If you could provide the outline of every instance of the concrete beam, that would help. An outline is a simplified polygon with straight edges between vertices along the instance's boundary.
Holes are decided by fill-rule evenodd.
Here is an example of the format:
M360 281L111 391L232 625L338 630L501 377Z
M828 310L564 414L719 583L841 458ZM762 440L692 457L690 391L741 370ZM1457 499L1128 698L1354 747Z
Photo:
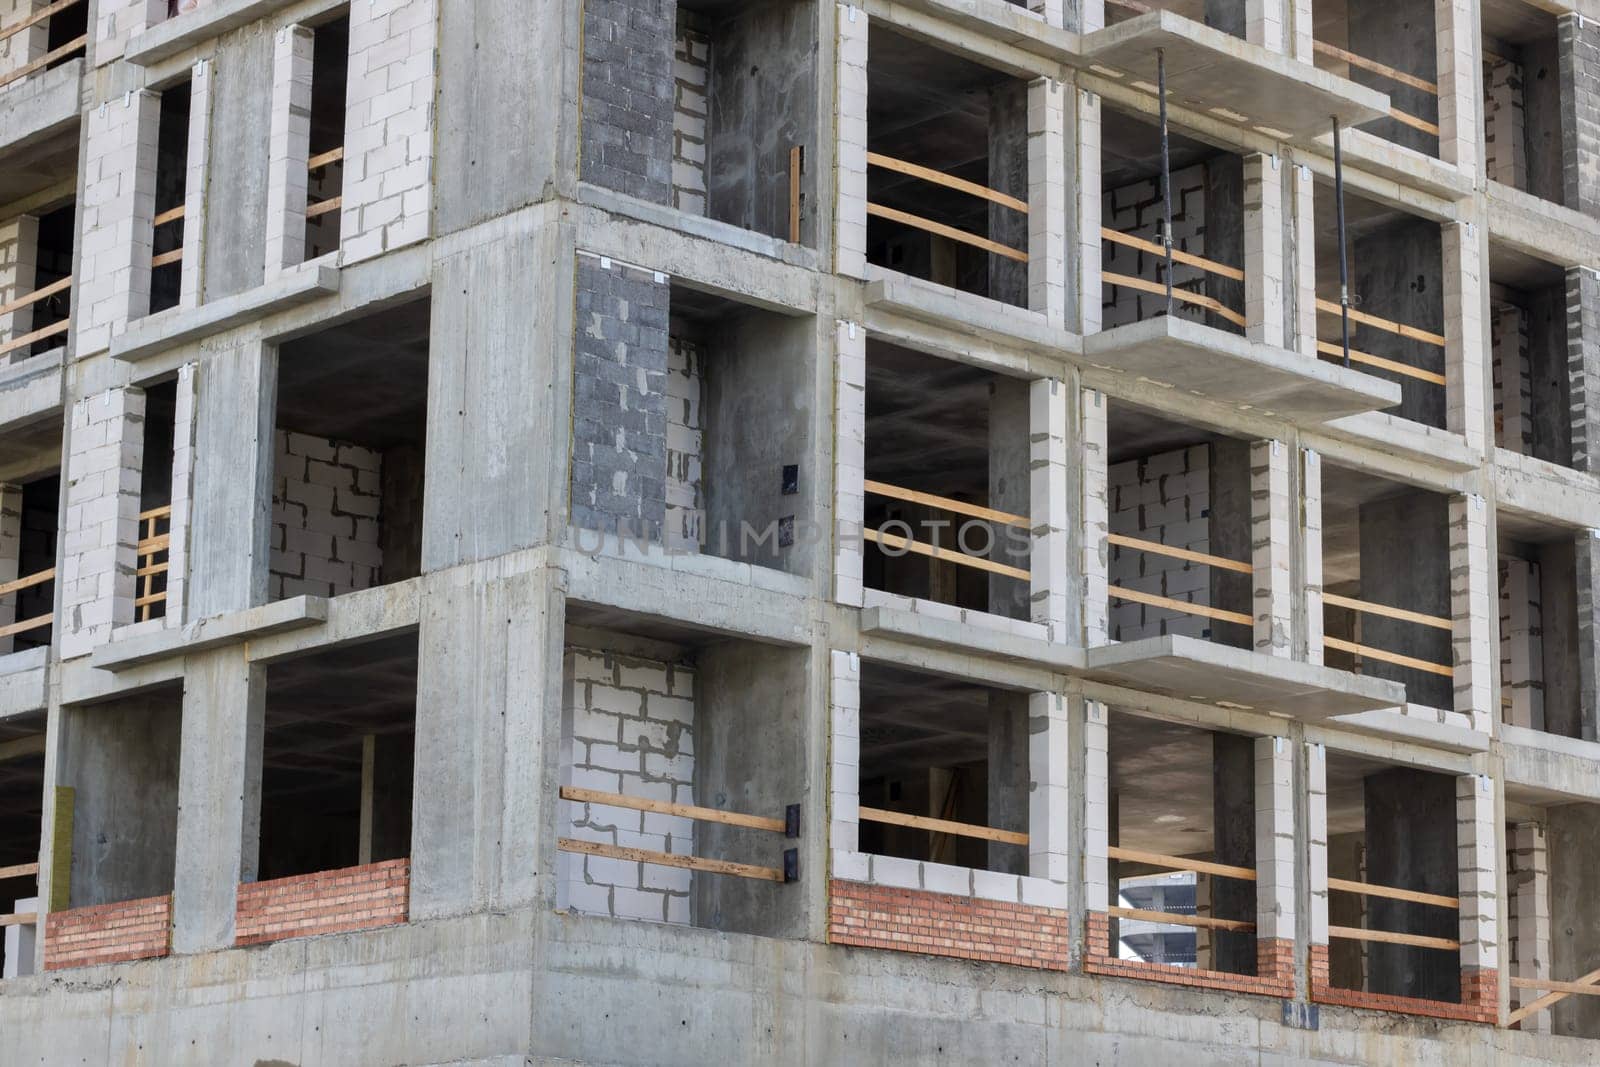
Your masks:
M86 62L82 57L71 59L57 67L40 72L17 84L9 85L0 97L0 165L0 179L6 178L13 169L21 171L30 164L22 150L77 123L79 118L80 94ZM0 185L9 186L10 181L0 181Z
M137 362L295 306L337 294L339 290L339 268L323 261L313 261L293 270L286 271L264 284L245 292L211 301L194 308L176 307L138 320L112 340L112 358L128 362Z
M255 640L270 635L323 625L329 618L328 600L320 597L301 596L252 608L197 620L181 627L136 634L96 646L89 661L97 669L118 672L163 660Z

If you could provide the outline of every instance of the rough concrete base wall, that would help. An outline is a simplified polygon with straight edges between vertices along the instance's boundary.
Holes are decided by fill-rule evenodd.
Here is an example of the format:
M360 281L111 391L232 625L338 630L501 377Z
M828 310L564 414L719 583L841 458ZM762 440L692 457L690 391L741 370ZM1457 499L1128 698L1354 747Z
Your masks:
M275 1060L300 1065L599 1063L703 1066L707 1047L725 1050L725 1062L823 1065L858 1062L1093 1063L1108 1067L1177 1063L1195 1067L1253 1062L1271 1065L1471 1062L1477 1067L1592 1064L1593 1043L1393 1015L1376 1025L1368 1013L1323 1006L1318 1030L1291 1029L1275 999L1004 966L522 910L76 973L70 985L43 977L18 979L0 999L0 1062L109 1062L117 1042L137 1038L148 1061L176 1067Z

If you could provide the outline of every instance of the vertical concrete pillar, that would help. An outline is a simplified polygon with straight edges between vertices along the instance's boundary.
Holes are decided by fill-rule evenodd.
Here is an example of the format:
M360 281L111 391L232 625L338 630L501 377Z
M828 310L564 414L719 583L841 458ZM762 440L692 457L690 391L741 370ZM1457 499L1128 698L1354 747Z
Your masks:
M1287 276L1292 278L1292 288L1285 292L1284 346L1309 358L1317 357L1315 188L1315 183L1309 168L1299 164L1285 167L1283 177L1287 190L1284 197L1284 232L1286 244L1284 263Z
M834 456L834 598L838 603L860 607L863 599L863 552L866 379L865 331L858 323L840 321L835 324L835 396L836 400Z
M1295 506L1290 491L1290 469L1295 453L1280 440L1253 442L1250 455L1251 499L1251 535L1254 630L1254 649L1283 658L1292 655L1294 595L1292 584L1292 536Z
M987 153L987 185L993 190L1029 203L1034 193L1028 167L1033 149L1030 134L1031 103L1029 85L1017 79L1006 79L988 88ZM1017 306L1030 306L1030 291L1034 262L1019 262L1006 256L986 255L988 297ZM1033 221L1032 217L992 201L987 202L988 236L997 243L1028 252Z
M868 18L863 8L841 2L837 7L838 30L835 111L835 123L838 135L834 210L835 272L849 277L864 278L866 267L867 140L867 110Z
M1299 627L1303 632L1303 655L1307 662L1320 665L1324 662L1324 647L1322 466L1320 454L1312 450L1302 450L1300 469L1301 496L1299 542L1296 558L1301 576L1301 585L1296 610L1303 617Z
M1247 322L1246 334L1250 339L1280 347L1284 345L1284 301L1283 282L1285 278L1283 188L1280 157L1252 153L1244 159L1243 219L1245 291L1244 311Z
M1479 8L1471 0L1442 0L1434 6L1436 22L1437 113L1439 130L1439 158L1460 168L1465 174L1476 174L1480 155L1479 143L1483 135L1481 112L1483 97L1478 87L1481 76L1481 63L1476 45L1479 28Z
M830 824L829 841L834 851L859 852L859 764L861 708L860 703L860 657L854 652L831 650L830 655L830 678L829 701L831 724Z
M1257 865L1258 800L1255 789L1257 777L1257 740L1243 735L1212 732L1212 760L1213 854L1215 862L1254 869ZM1257 888L1253 883L1214 876L1210 881L1211 914L1217 918L1254 922L1257 914ZM1254 974L1257 963L1257 935L1216 929L1210 933L1214 969L1240 974Z
M1347 7L1348 49L1357 54L1426 81L1437 81L1439 55L1445 50L1436 40L1436 10L1433 0L1353 0ZM1353 66L1349 72L1350 79L1388 94L1393 107L1425 122L1437 122L1440 101L1430 92L1393 82L1375 73ZM1379 137L1430 156L1436 153L1437 140L1432 134L1387 117L1366 127Z
M1070 187L1076 187L1077 193L1068 206L1066 243L1067 329L1085 335L1100 331L1103 299L1101 280L1102 249L1101 160L1101 102L1098 95L1077 88L1075 81L1068 84L1069 97L1064 113L1066 125L1064 141L1065 165ZM1093 0L1097 7L1103 0Z
M1070 417L1068 397L1077 391L1060 379L1035 379L1029 386L1030 455L1028 501L1033 530L1029 566L1031 577L1031 620L1047 627L1051 641L1062 642L1076 640L1074 609L1069 592L1070 581L1068 563L1073 508L1068 501Z
M1083 640L1086 648L1106 644L1109 639L1108 548L1106 539L1109 532L1106 395L1094 390L1082 389L1079 398L1078 438L1072 451L1078 461L1080 473L1080 568Z
M1492 668L1498 660L1498 594L1494 550L1489 540L1488 509L1482 496L1469 495L1453 497L1449 503L1450 605L1454 667L1453 709L1469 718L1475 730L1490 731L1500 701L1493 687Z
M33 293L36 288L38 218L32 215L18 215L0 222L0 308ZM34 321L34 307L30 305L0 316L0 348L30 332Z
M1456 830L1459 910L1460 984L1462 1002L1497 1014L1499 1009L1499 977L1500 913L1498 874L1503 854L1497 831L1495 781L1487 775L1470 774L1456 777Z
M177 953L199 953L233 946L236 896L239 884L256 880L260 830L261 779L266 688L264 669L249 663L242 644L186 657L179 772L176 865L173 884L173 950Z
M185 622L191 553L190 537L194 507L194 477L196 426L196 375L198 364L191 363L180 366L175 386L174 419L166 610L167 626L180 626Z
M81 213L81 235L73 296L76 337L75 354L79 359L108 347L113 335L122 331L129 320L147 314L149 307L160 93L141 89L104 102L86 114L83 169L85 176Z
M300 263L305 257L306 217L309 177L308 170L312 93L314 31L308 26L295 24L278 27L274 44L270 106L268 173L268 202L265 273L269 280L285 268Z
M1549 871L1546 827L1536 822L1522 822L1509 827L1507 847L1510 863L1507 874L1509 973L1513 978L1551 980L1551 925ZM1551 1013L1540 1011L1523 1019L1520 1026L1524 1032L1551 1033ZM1512 989L1510 1006L1514 1009L1540 997L1539 990Z
M1027 221L1029 259L1028 268L1028 307L1045 315L1052 328L1065 329L1068 321L1067 246L1069 202L1067 185L1066 108L1071 97L1064 83L1051 79L1037 79L1028 86L1027 198L1029 206Z
M1205 204L1204 223L1205 250L1207 257L1242 271L1247 267L1247 247L1245 162L1241 157L1228 152L1209 158L1204 165L1203 195ZM1229 309L1245 309L1247 305L1247 282L1206 271L1202 281L1202 292ZM1209 309L1204 316L1206 325L1229 332L1245 335L1249 331Z
M1578 601L1577 537L1540 545L1536 563L1506 559L1509 574L1523 576L1522 605L1521 618L1503 629L1503 639L1514 641L1513 650L1520 651L1525 662L1511 664L1511 671L1500 680L1502 690L1515 683L1526 682L1513 690L1513 708L1506 713L1520 712L1532 727L1571 737L1582 737L1584 712ZM1518 590L1509 589L1509 597L1515 610ZM1518 620L1526 627L1519 633L1513 627Z
M1445 286L1440 225L1428 220L1411 218L1378 231L1352 237L1352 294L1364 312L1446 337L1446 351L1427 341L1403 338L1377 327L1353 323L1351 347L1446 377L1446 386L1408 376L1398 378L1402 391L1401 404L1391 411L1403 418L1442 429L1447 425L1447 396L1455 395L1448 387L1453 373L1464 388L1467 384L1466 360L1479 358L1462 352L1461 344L1466 336L1459 325L1446 324L1446 303L1452 290L1460 300L1467 299L1454 280ZM1455 260L1459 261L1468 254L1461 249Z
M203 301L204 292L205 241L209 164L210 131L213 96L213 63L208 59L200 59L191 67L189 125L186 161L184 219L179 303L181 307L195 308Z
M1068 884L1072 878L1072 786L1071 773L1073 740L1067 699L1057 692L1035 692L1028 696L1026 739L1029 781L1027 829L1029 840L1026 874Z
M145 396L141 389L126 386L81 399L73 406L68 440L59 582L59 642L63 659L87 654L96 645L109 640L112 627L134 621L140 479L143 466Z
M538 878L541 871L556 871L555 854L564 619L564 584L560 572L544 568L504 577L488 565L425 576L419 641L412 844L411 917L423 919L526 906L540 899L555 900L555 880Z
M1557 44L1561 110L1561 149L1563 205L1588 215L1600 213L1600 102L1596 101L1595 83L1600 77L1600 25L1593 17L1580 14L1563 14L1557 20Z
M1600 273L1586 267L1574 267L1567 270L1565 297L1565 330L1569 400L1571 465L1581 471L1600 473Z
M1587 741L1600 741L1600 529L1592 529L1577 535L1574 546L1576 591L1576 647L1579 716L1578 731L1572 735Z
M1452 602L1450 510L1444 497L1419 490L1361 504L1359 514L1361 598L1372 602L1437 617L1450 617ZM1359 644L1402 655L1449 669L1451 662L1451 637L1443 630L1409 621L1365 613L1359 616ZM1404 683L1409 701L1438 709L1452 708L1451 681L1441 674L1368 657L1362 661L1362 672Z
M998 377L991 382L988 427L988 497L991 507L1016 515L1030 516L1031 464L1031 383L1021 379ZM1031 618L1031 582L1004 575L988 575L988 611L1017 621ZM1030 567L1030 539L1025 531L994 523L990 558L1026 570ZM956 544L964 524L957 515L947 543Z
M1033 723L1031 695L1012 691L990 690L988 705L987 806L988 826L1018 832L1029 832L1032 821L1031 804L1033 763L1029 731ZM1026 847L998 842L988 842L988 868L994 871L1020 875L1029 873L1032 843Z
M195 434L192 517L186 613L190 621L262 604L267 598L277 381L277 352L260 342L249 342L211 355L195 373Z
M1223 558L1246 564L1251 564L1255 506L1253 499L1252 447L1249 441L1223 437L1210 444L1207 471L1210 507L1208 524L1209 552ZM1212 565L1206 568L1209 605L1251 618L1253 610L1253 574ZM1218 619L1207 623L1213 641L1249 650L1254 644L1252 625Z
M1308 979L1311 987L1326 986L1329 980L1329 888L1326 753L1324 745L1307 743L1304 747L1306 809L1304 838L1308 912L1307 933L1309 954Z
M1448 775L1394 767L1364 778L1365 836L1368 881L1375 884L1449 896L1458 895L1458 814L1456 782ZM1461 970L1455 952L1376 942L1367 944L1368 992L1455 1002L1461 994ZM1398 930L1418 935L1457 939L1466 928L1465 913L1460 920L1447 908L1371 896L1366 900L1368 925L1373 929Z
M1294 744L1285 737L1263 737L1254 739L1254 851L1257 880L1253 888L1257 946L1256 975L1288 980L1294 973L1297 917L1294 761Z
M1464 435L1469 446L1480 451L1493 442L1492 412L1489 407L1489 338L1484 321L1486 279L1476 225L1464 223L1448 223L1441 226L1444 294L1446 429Z
M1568 804L1548 809L1548 837L1549 885L1552 927L1550 971L1556 979L1575 980L1600 966L1600 910L1594 888L1600 881L1600 853L1594 846L1600 838L1600 804ZM1563 1036L1600 1038L1600 997L1572 996L1554 1006L1549 1014L1551 1032Z

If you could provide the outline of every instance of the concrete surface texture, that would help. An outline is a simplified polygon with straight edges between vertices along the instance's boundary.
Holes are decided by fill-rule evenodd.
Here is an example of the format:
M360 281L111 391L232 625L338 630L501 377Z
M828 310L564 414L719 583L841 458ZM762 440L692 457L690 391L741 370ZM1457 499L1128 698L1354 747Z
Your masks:
M612 1064L795 1063L1590 1064L1600 1057L1600 194L1600 18L1569 0L1146 0L0 0L0 1064Z

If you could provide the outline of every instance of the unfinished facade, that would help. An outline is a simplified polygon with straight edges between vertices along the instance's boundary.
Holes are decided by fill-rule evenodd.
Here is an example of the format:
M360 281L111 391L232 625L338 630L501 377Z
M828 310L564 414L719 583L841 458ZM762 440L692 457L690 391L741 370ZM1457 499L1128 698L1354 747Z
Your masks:
M0 0L0 1063L323 1064L1050 1062L1590 1064L1600 1059L1600 313L1600 20L1566 0Z

